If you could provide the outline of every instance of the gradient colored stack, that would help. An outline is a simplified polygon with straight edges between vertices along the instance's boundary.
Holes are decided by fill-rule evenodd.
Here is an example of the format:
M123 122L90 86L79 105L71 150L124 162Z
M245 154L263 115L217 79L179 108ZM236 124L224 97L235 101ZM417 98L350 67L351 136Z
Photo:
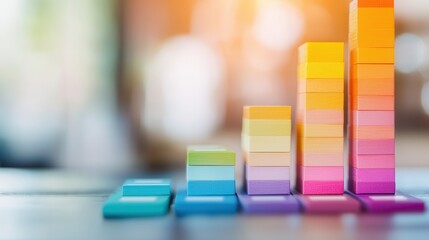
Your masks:
M291 134L291 106L245 106L243 112L242 144L245 166L245 178L247 194L252 195L261 195L290 194L290 156Z
M343 136L344 114L344 44L340 42L308 42L299 47L298 86L297 135L297 190L304 194L342 194L344 190Z
M389 194L395 192L395 149L394 86L394 15L393 0L353 0L350 5L349 33L350 45L350 72L349 97L350 101L349 114L349 187L351 191L357 194Z

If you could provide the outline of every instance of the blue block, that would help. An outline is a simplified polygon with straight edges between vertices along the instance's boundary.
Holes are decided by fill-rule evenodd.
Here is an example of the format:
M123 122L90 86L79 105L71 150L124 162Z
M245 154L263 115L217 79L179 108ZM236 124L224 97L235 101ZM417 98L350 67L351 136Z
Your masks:
M211 181L216 180L235 180L235 166L193 166L187 165L187 179L188 181L193 180L191 181L207 180Z
M171 179L129 179L125 181L122 187L122 192L123 196L150 196L167 195L171 195Z
M204 181L189 181L188 179L187 184L187 191L188 195L196 196L217 195L235 195L236 191L235 190L235 181L233 180L218 180L212 181L208 180Z
M102 209L104 217L109 218L143 217L164 215L168 212L170 200L170 195L158 196L122 196L122 192L118 190L112 194L105 202Z
M232 214L237 212L238 208L238 201L236 195L220 196L188 196L186 190L177 193L174 203L175 213L179 216L189 215L194 214L206 214L211 215Z

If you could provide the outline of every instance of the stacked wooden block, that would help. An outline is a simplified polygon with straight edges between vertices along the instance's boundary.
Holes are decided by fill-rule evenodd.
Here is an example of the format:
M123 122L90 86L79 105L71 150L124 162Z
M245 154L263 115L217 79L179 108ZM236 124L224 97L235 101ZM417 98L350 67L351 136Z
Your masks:
M350 100L349 115L349 188L355 193L361 194L380 193L395 193L395 156L394 89L394 15L393 0L353 0L350 5L349 34L350 44L350 73L349 96Z
M247 194L255 195L290 194L290 156L291 134L291 106L245 106L243 113L242 146L245 164L245 177Z
M343 153L344 139L343 135L344 115L344 44L340 42L310 42L300 46L299 51L297 121L297 189L304 194L342 194L344 190L344 172Z

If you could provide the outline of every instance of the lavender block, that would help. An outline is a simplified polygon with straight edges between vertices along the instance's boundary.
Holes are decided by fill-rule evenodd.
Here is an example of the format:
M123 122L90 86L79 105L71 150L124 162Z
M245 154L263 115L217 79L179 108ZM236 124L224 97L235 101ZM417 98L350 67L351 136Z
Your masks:
M290 194L290 181L288 180L247 180L246 183L246 189L248 194L251 195L273 195L286 194Z
M421 200L409 195L397 192L396 194L388 195L360 195L348 193L357 199L361 202L363 206L365 211L371 213L385 213L408 212L425 212L425 203Z
M294 194L298 199L302 205L305 213L327 214L331 214L333 213L337 214L342 213L356 213L361 211L361 204L357 200L350 196L346 194L338 195L308 195Z
M290 195L272 195L254 196L250 196L243 192L238 195L242 210L246 213L253 214L266 214L289 213L298 213L300 210L300 206L298 200L294 196Z

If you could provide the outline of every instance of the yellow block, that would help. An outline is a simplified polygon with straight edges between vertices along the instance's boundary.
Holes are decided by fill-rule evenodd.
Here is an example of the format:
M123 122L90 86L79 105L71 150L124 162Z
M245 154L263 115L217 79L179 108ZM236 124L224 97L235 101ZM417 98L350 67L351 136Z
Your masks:
M250 136L246 134L242 134L242 147L244 151L251 152L290 152L291 140L291 136Z
M309 92L318 93L328 92L333 93L333 92L342 93L344 92L344 79L340 78L336 79L318 79L312 78L314 79L300 79L298 82L298 92L301 93L305 93Z
M380 28L378 29L358 29L358 31L351 31L349 36L350 46L351 49L360 48L394 48L395 37L394 28Z
M291 106L245 106L243 109L243 116L244 118L253 119L281 119L290 120L291 118Z
M344 62L344 42L307 42L299 47L298 52L299 50L299 63L310 62Z
M245 161L247 165L252 166L272 166L270 167L277 166L290 166L291 158L291 154L289 153L255 153L243 152L244 161Z
M350 25L350 29L356 30L358 27L367 28L394 28L395 24L394 13L394 8L361 8L351 7L350 10L350 16L349 14L350 19L349 23Z
M343 131L343 125L341 124L307 124L303 123L305 124L297 124L297 133L298 137L342 137L344 136Z
M300 137L302 138L298 138L297 145L297 152L310 153L334 153L343 152L344 143L344 139L342 137L340 138L308 138Z
M300 93L298 96L298 105L299 111L306 109L307 110L344 110L344 93Z
M356 48L358 49L353 49L351 52L351 64L363 63L367 63L368 64L373 63L377 64L384 63L394 64L395 59L394 48Z
M252 136L291 136L291 120L269 120L253 119L249 119L243 118L243 124L242 133Z
M299 64L298 69L298 75L299 79L314 78L344 78L344 63L336 62L312 62L308 63L303 63Z

